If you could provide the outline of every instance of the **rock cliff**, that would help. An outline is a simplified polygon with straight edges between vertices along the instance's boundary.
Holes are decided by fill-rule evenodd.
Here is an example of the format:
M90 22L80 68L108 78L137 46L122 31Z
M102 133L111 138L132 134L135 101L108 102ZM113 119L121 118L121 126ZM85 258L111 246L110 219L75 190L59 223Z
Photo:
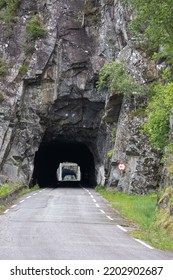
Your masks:
M131 193L145 193L156 190L158 183L159 154L152 150L146 136L140 133L141 123L145 116L141 113L145 105L145 98L134 94L126 96L109 93L106 89L98 93L96 87L99 71L102 66L116 58L126 60L129 72L138 83L146 83L150 73L146 60L139 51L133 48L127 26L130 16L120 0L109 1L105 0L70 0L46 0L42 1L22 0L17 10L13 15L13 27L8 35L9 23L1 16L0 49L0 56L6 64L6 73L0 74L0 166L1 174L0 179L1 183L8 179L21 181L28 184L32 182L37 152L45 146L75 143L85 145L93 157L94 162L92 175L96 177L94 181L90 180L94 184L104 184ZM46 35L35 38L28 37L26 25L35 15L46 31ZM126 163L127 169L123 174L117 170L117 164L122 161ZM7 9L5 5L1 10L1 15ZM112 131L116 131L116 136L112 137ZM111 157L107 154L112 150Z

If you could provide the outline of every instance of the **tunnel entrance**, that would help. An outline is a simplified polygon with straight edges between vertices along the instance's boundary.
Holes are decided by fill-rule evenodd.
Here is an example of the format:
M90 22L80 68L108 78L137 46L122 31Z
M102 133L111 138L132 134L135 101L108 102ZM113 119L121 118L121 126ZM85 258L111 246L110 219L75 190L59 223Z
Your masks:
M57 170L61 162L72 162L78 164L80 168L81 176L81 181L80 181L82 185L94 186L96 185L95 164L93 155L89 149L86 144L76 142L73 143L54 141L52 142L44 143L44 142L40 144L39 150L36 152L34 162L34 170L31 185L39 184L40 187L54 187L58 186L57 174Z

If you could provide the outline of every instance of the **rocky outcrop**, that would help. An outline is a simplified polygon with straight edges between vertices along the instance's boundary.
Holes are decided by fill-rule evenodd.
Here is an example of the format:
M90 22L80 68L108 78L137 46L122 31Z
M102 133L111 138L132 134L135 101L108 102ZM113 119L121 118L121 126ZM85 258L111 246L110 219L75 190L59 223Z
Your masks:
M157 175L159 163L158 154L152 150L145 136L140 134L140 125L143 119L139 116L132 116L131 111L138 108L144 102L143 98L129 97L123 97L123 95L113 95L104 90L98 93L96 89L96 85L100 68L106 63L116 58L123 59L127 62L129 71L134 78L140 83L144 83L147 66L146 61L137 50L132 49L127 27L128 12L123 6L120 0L110 1L103 0L99 1L85 1L77 0L71 1L57 0L38 1L22 0L19 11L15 18L14 28L10 37L6 37L6 31L8 27L4 24L1 34L0 41L2 49L2 56L8 63L8 70L4 79L1 79L0 90L4 96L0 99L0 165L2 182L8 178L29 183L33 175L35 153L39 148L40 144L53 141L78 142L86 144L94 157L95 171L98 184L107 184L115 187L119 190L138 193L145 193L156 188L158 179ZM34 47L31 53L27 54L26 24L31 17L33 12L40 15L42 23L46 26L47 34L44 38L38 38L34 43ZM118 174L117 165L120 160L126 161L127 169L125 174ZM111 133L113 129L117 131L115 144L113 143ZM106 155L110 149L114 149L112 160ZM21 69L27 70L24 74Z

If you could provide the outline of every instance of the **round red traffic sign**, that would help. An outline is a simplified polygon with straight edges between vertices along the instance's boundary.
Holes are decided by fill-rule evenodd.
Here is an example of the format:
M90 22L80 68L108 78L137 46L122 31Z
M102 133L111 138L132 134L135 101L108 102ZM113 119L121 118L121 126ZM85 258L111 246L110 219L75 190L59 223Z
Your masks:
M126 164L124 162L120 162L118 165L118 169L122 172L125 171L126 167Z

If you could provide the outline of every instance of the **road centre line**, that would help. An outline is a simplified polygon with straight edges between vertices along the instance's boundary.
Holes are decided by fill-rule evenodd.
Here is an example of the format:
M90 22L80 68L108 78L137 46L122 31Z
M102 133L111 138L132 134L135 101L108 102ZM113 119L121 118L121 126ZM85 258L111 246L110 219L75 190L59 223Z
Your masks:
M100 211L104 214L106 214L105 211L104 211L100 209Z
M123 227L119 225L117 225L118 228L125 232L127 232L127 230Z
M33 196L37 195L39 193L34 193Z
M100 208L99 204L96 203L96 205L95 203L96 207Z
M153 249L155 249L153 247L147 244L141 240L139 239L135 239L134 237L134 240L148 248L152 250Z
M9 209L6 209L4 212L4 214L8 213L9 211Z
M96 201L97 200L93 199L93 202L96 203Z
M25 198L27 199L32 198L30 197L32 196L28 196L28 197Z
M22 200L18 203L22 203L26 200Z

